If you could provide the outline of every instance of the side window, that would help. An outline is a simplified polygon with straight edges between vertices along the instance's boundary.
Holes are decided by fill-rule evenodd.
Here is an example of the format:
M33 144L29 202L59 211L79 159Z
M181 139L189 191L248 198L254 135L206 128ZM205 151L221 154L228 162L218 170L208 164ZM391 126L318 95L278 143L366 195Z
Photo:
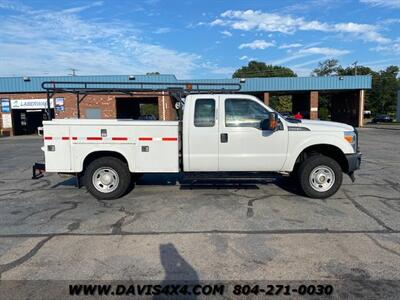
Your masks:
M251 127L260 128L261 121L269 117L267 109L262 106L254 101L246 99L227 99L225 102L225 127Z
M215 124L215 100L213 99L197 99L195 103L194 122L194 126L197 127L213 127Z

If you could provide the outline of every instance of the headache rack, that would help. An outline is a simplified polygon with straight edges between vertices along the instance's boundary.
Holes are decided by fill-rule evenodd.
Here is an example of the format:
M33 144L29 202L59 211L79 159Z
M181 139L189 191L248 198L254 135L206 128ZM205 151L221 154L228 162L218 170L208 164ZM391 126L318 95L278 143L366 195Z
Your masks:
M130 82L72 81L44 81L41 86L47 92L47 107L46 112L48 120L51 120L50 100L56 93L70 93L76 95L77 115L80 119L80 103L84 100L87 95L133 95L137 96L142 94L146 96L151 96L154 92L158 97L163 91L173 98L175 110L178 110L178 115L181 120L181 110L183 102L183 98L190 94L207 93L213 94L222 93L233 93L241 91L241 83L236 83L198 82L183 81L181 82L140 82L136 81Z

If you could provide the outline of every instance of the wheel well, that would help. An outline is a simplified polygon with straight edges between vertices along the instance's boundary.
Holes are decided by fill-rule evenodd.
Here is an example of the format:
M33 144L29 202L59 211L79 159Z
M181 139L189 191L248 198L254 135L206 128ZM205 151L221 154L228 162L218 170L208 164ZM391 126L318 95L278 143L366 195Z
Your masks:
M347 173L349 168L347 160L344 154L341 150L341 149L335 146L326 144L320 144L318 145L314 145L307 148L302 151L296 160L295 167L310 156L320 154L327 156L335 160L339 164L343 171L343 172Z
M117 152L113 151L98 151L88 154L85 158L83 164L83 172L89 164L93 161L99 158L107 156L114 157L122 161L127 164L129 164L128 163L125 157L121 154Z

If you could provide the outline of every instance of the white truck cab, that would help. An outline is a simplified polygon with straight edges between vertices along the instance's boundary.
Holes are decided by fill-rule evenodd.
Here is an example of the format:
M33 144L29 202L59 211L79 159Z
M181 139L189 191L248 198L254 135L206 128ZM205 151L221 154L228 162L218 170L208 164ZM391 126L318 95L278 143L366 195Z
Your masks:
M342 182L342 174L346 173L354 180L353 172L360 167L361 155L358 149L358 133L351 125L332 122L284 118L253 95L220 93L189 93L176 107L181 117L179 121L159 121L59 119L43 122L43 128L45 163L42 167L34 166L34 179L37 170L41 171L74 174L85 185L91 194L100 199L114 199L125 195L133 180L145 173L202 173L203 177L207 174L241 172L244 176L250 172L271 172L288 174L293 177L307 196L315 198L326 198L336 193Z

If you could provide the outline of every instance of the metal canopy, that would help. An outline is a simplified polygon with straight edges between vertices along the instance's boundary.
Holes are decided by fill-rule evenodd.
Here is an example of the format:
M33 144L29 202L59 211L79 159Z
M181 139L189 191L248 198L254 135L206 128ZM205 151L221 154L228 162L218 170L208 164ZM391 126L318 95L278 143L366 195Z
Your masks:
M71 93L76 95L77 113L80 119L80 103L84 100L87 95L105 94L116 95L137 95L141 92L148 96L150 92L157 93L162 92L166 92L175 99L176 102L181 103L183 97L190 94L203 93L233 93L241 90L241 83L227 83L205 82L124 82L110 82L78 81L74 82L70 81L45 81L40 85L46 91L47 97L47 114L48 120L51 120L50 99L57 93Z

